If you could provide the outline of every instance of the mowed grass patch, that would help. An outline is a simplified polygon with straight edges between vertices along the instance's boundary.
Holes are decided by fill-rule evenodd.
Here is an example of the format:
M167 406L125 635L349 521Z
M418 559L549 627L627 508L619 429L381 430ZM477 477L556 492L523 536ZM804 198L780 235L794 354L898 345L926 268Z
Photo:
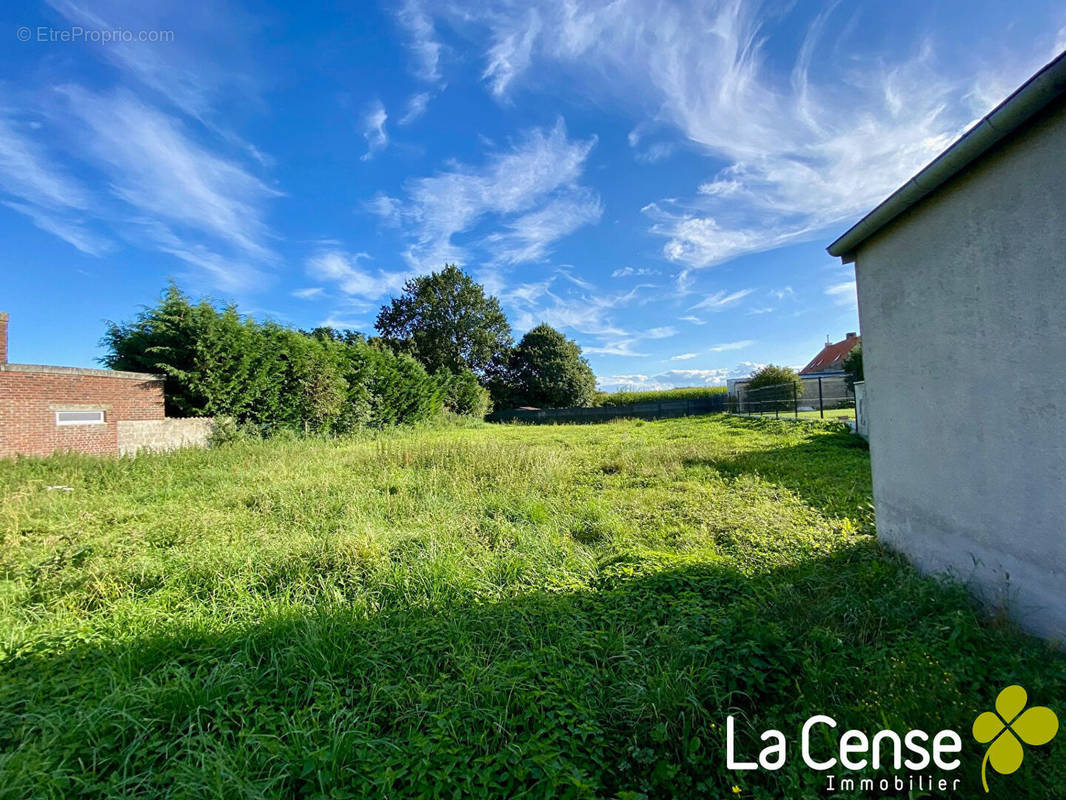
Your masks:
M734 797L823 797L824 777L803 767L795 741L799 725L813 713L829 713L846 727L967 731L1009 683L1020 683L1042 703L1066 709L1066 658L1002 625L984 622L961 589L918 575L874 540L868 453L861 441L830 426L712 417L584 426L478 426L392 431L339 440L274 440L127 460L61 457L0 463L0 796L324 797ZM1016 797L1055 798L1066 781L1066 747L1029 748L1019 774L995 777ZM736 715L743 754L754 757L762 730L782 729L794 744L791 758L780 772L735 773L725 769L726 715ZM981 750L967 740L963 757L964 797L977 796Z

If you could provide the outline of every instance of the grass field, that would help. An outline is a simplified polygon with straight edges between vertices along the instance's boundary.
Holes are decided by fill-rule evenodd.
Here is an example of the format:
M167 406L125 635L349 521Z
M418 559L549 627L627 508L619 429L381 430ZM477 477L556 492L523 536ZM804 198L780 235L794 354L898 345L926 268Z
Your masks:
M634 391L598 392L595 401L595 405L602 406L615 406L654 402L666 402L682 400L695 400L727 394L727 387L722 386L714 387L686 387L673 389Z
M829 422L855 419L855 408L824 409L824 415L817 410L801 410L796 413L791 410L775 412L771 411L756 412L750 416L757 417L776 418L785 419L822 420Z
M65 457L0 463L0 797L409 797L827 797L824 775L803 767L796 742L801 721L818 712L863 731L955 728L963 734L962 797L980 797L980 751L968 735L973 720L1010 682L1025 685L1031 697L1066 714L1066 657L998 622L982 622L961 590L920 576L881 549L873 539L868 453L860 440L827 427L723 416L546 427L482 425L385 433L338 441L272 440L126 461ZM988 776L996 797L1058 798L1066 784L1066 745L1028 748L1019 773ZM755 757L760 731L776 727L790 738L790 759L778 772L726 770L726 715L737 715L740 756ZM828 755L833 741L820 735L815 750Z

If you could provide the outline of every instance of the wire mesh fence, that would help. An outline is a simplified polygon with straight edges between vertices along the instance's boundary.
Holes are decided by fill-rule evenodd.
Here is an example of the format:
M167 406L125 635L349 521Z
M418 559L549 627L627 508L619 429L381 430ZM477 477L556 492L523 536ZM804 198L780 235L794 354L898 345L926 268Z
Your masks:
M491 422L524 422L534 424L584 423L602 422L622 418L658 419L728 411L727 397L724 393L701 397L686 398L613 406L559 408L549 409L509 409L495 412L487 418Z
M818 380L805 380L801 383L790 382L752 389L745 387L732 399L731 410L735 413L754 416L769 416L777 418L846 420L855 420L855 396L853 390L843 380L824 381Z

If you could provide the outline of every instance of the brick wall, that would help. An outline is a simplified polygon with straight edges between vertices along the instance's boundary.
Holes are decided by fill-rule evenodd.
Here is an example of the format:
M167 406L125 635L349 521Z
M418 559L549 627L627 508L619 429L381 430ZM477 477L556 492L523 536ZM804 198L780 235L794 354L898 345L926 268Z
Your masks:
M0 458L16 455L49 455L54 452L70 450L94 454L118 454L117 422L121 420L160 420L164 419L163 380L155 376L102 370L0 363ZM104 410L104 424L59 426L55 423L57 410Z

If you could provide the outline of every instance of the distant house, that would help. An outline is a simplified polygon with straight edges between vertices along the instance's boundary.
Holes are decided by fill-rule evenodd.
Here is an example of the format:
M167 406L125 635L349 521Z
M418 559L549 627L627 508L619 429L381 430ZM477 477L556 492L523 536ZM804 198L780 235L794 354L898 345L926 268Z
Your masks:
M848 332L843 340L836 342L827 342L823 349L798 373L803 379L804 390L798 400L802 407L832 409L851 404L854 399L847 386L843 364L851 350L861 343L861 337L853 332ZM749 378L727 379L727 390L729 397L733 398L739 411L760 410L756 407L747 409L748 393L747 386Z
M865 383L878 536L925 570L951 572L1030 630L1063 641L1066 637L1066 365L1066 52L1044 68L942 154L831 245L828 253L855 265L863 343Z
M8 314L0 312L0 458L18 455L49 455L55 452L72 451L100 455L114 455L146 449L167 450L183 446L204 444L211 429L212 419L166 419L164 411L163 376L110 370L8 363Z
M804 377L818 377L839 376L844 374L844 363L847 357L855 347L861 343L861 338L855 332L848 332L843 340L835 343L827 343L824 348L798 373Z

